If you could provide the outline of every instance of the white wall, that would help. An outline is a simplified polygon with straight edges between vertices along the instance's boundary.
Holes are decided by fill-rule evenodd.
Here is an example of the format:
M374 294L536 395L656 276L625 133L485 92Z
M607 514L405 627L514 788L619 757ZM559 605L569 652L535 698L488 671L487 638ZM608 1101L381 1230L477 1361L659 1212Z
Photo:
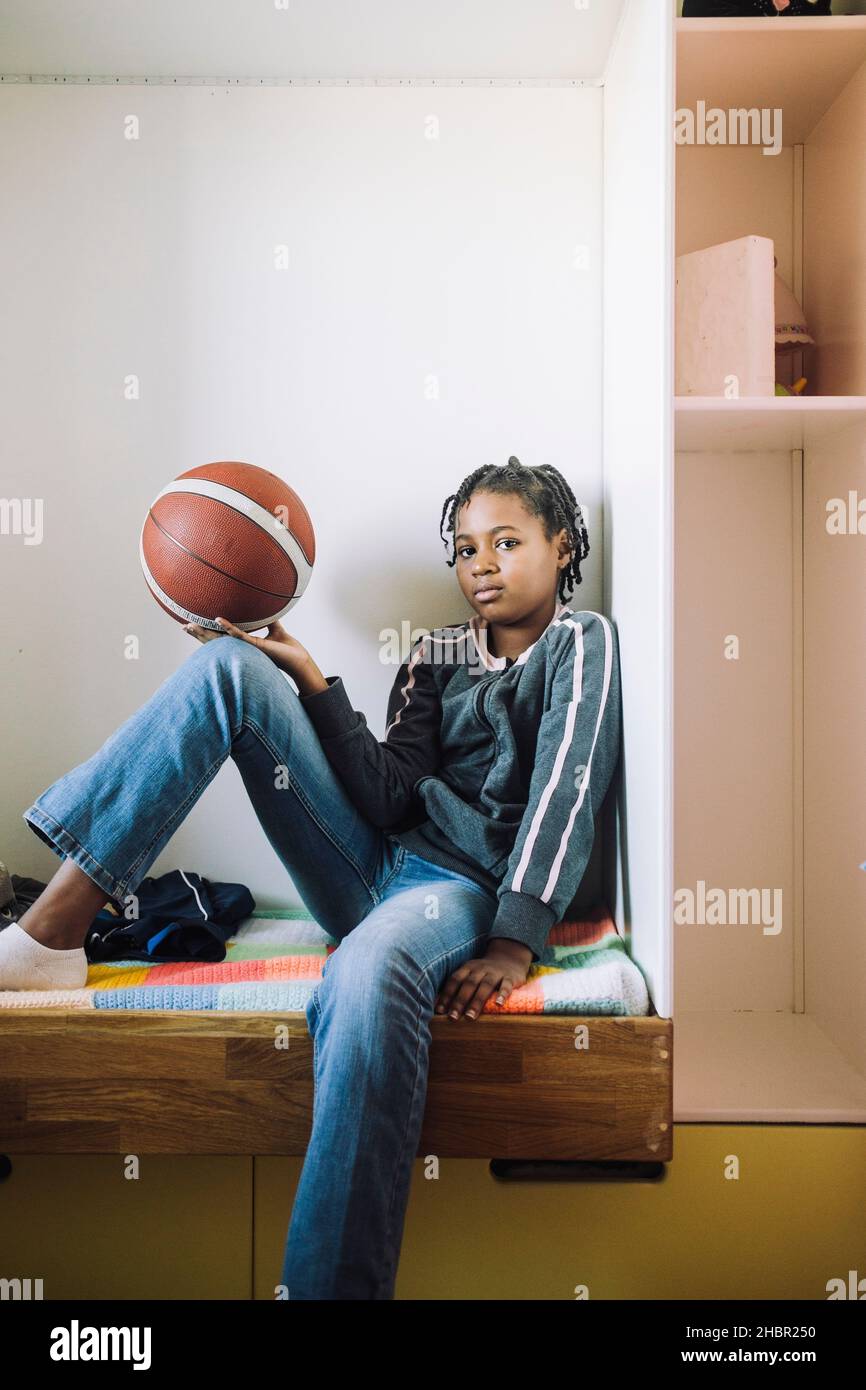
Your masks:
M138 536L147 505L166 482L189 467L219 458L252 461L283 475L302 494L317 527L318 561L308 591L287 622L327 674L339 673L379 738L394 668L379 664L382 629L430 627L470 616L437 532L444 498L481 462L555 463L589 511L592 551L575 605L601 607L601 88L479 88L109 87L22 85L0 89L0 178L4 194L4 262L0 384L4 429L2 496L43 500L42 543L1 534L3 790L0 855L12 871L48 879L60 862L26 827L20 813L48 784L89 755L196 647L150 598L139 569ZM149 872L183 867L249 885L261 906L298 901L228 763ZM124 399L125 377L140 378L140 400ZM575 246L588 246L590 271L575 269ZM275 269L274 247L289 246L289 269ZM124 659L129 634L140 639L140 659ZM129 115L141 123L137 141L124 138Z

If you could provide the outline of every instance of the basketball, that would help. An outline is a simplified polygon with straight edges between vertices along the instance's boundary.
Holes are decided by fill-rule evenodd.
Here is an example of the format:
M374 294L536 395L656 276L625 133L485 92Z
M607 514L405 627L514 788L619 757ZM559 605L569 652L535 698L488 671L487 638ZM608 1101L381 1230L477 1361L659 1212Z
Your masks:
M297 493L281 478L262 467L242 462L216 462L189 469L161 490L149 508L140 536L140 559L145 581L156 602L176 621L222 631L215 619L220 615L247 632L275 622L298 602L309 582L315 558L315 536L311 518Z

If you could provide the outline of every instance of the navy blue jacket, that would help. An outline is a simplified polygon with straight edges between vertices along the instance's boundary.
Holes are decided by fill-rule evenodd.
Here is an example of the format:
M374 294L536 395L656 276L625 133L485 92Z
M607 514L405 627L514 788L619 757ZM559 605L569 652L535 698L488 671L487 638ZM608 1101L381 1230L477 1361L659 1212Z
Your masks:
M104 908L98 913L88 931L84 946L88 960L95 963L112 960L139 960L151 962L199 961L220 962L226 958L226 944L239 925L255 911L255 901L248 887L242 884L207 880L194 871L172 870L158 877L146 876L135 890L135 916L118 916Z
M563 918L584 876L593 843L596 816L619 760L621 713L619 653L615 630L606 616L559 603L549 624L539 638L514 659L497 658L486 649L486 620L477 614L465 622L437 629L417 640L397 674L388 701L385 740L377 741L361 712L354 709L340 676L327 676L327 689L301 697L327 756L356 807L375 825L421 856L494 889L499 900L490 935L521 941L539 958L551 927Z

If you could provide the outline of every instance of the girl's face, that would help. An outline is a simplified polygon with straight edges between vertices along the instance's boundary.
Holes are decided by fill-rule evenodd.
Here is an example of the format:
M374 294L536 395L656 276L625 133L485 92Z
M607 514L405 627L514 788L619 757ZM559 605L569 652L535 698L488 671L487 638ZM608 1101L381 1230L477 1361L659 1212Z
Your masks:
M526 509L519 495L477 491L460 509L455 521L455 548L457 575L463 593L474 609L492 624L519 621L555 604L560 571L568 562L570 553L564 528L550 540L546 538L541 520Z

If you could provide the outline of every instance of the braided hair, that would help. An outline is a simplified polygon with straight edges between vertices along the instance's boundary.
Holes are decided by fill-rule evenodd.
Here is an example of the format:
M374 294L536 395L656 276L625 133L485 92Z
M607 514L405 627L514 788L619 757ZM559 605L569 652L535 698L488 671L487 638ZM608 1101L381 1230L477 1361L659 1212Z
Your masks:
M552 464L524 467L515 456L510 456L506 466L483 465L467 476L460 485L456 493L445 499L440 522L440 536L447 550L449 542L443 532L447 517L447 530L451 532L452 558L445 562L450 566L456 565L456 548L453 540L457 515L475 492L482 491L500 494L517 494L529 512L541 520L546 538L549 542L561 529L565 529L571 554L568 564L560 570L557 595L562 602L581 581L580 564L590 551L587 531L582 511L569 484Z

